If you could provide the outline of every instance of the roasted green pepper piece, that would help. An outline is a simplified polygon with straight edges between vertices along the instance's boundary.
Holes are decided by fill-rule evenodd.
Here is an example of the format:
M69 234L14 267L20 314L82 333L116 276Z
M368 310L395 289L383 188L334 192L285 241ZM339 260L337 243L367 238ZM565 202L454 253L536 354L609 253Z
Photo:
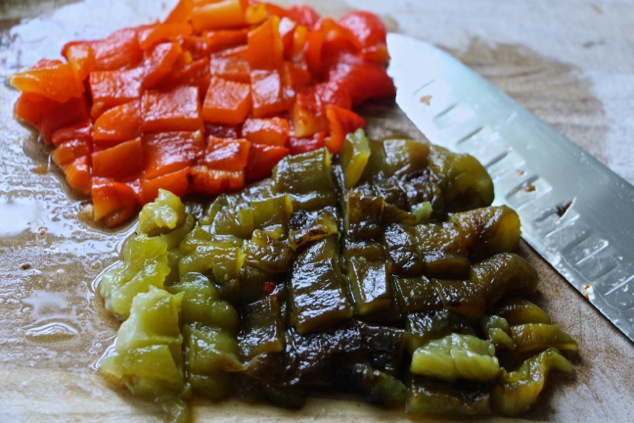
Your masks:
M182 303L181 322L185 324L202 323L208 326L222 329L233 335L237 333L239 322L239 317L236 310L228 303L222 300L218 288L211 283L207 277L199 273L188 273L182 277L180 281L174 284L167 289L174 294L182 293Z
M425 169L427 166L430 147L429 143L417 140L394 138L387 138L382 141L383 145L386 172L387 176L393 176L400 178L411 173Z
M361 238L377 239L382 235L382 221L384 202L383 198L354 191L350 191L345 197L344 202L344 228L347 234L354 237Z
M483 284L469 280L434 279L433 281L437 286L443 302L444 308L462 315L469 319L473 324L478 323L484 314L487 303L487 286Z
M383 244L375 241L349 239L351 237L346 237L343 242L343 257L350 259L354 257L364 258L369 261L385 261L387 257Z
M285 238L288 232L288 223L293 210L293 206L291 197L285 194L263 199L254 200L249 202L249 207L252 213L253 227L256 230L260 229L276 239Z
M297 333L292 327L286 330L286 348L283 354L270 354L257 356L251 363L259 361L255 368L248 369L250 373L257 374L264 379L279 384L284 383L299 390L326 389L330 391L341 391L339 372L342 363L367 357L369 351L367 343L361 332L357 323L350 319L321 331L304 335ZM273 361L277 361L274 369L271 365Z
M184 388L184 378L182 370L182 358L181 345L183 341L180 331L178 318L181 304L181 295L174 296L161 289L150 287L148 292L139 294L134 298L129 317L120 327L115 344L115 354L104 358L100 364L100 371L113 378L136 394L157 399L177 399Z
M209 327L196 323L184 325L183 330L188 380L194 391L212 400L219 400L231 394L232 390L231 378L227 372L235 372L245 370L238 357L239 353L236 338L221 329Z
M280 307L276 297L272 296L266 296L261 300L243 307L243 317L242 328L239 337L240 341L239 344L242 356L248 360L260 354L266 354L277 353L283 351L285 346L284 329Z
M515 341L513 340L509 322L501 316L494 315L483 317L482 326L482 330L489 340L494 344L496 348L505 348L513 351L516 347Z
M520 237L520 222L517 213L505 205L499 207L488 207L471 210L454 214L450 219L461 232L467 248L471 254L477 257L487 257L494 254L504 252L511 252L518 249Z
M364 182L368 182L381 180L388 176L385 167L385 152L382 141L368 139L368 145L370 152L370 154L362 174L360 181Z
M391 281L389 275L389 268L387 263L383 262L372 262L357 258L353 258L348 263L348 275L347 279L354 301L355 308L358 315L363 316L374 315L387 312L392 306Z
M400 407L404 405L407 399L408 394L408 390L404 383L394 376L373 368L371 364L367 362L353 362L344 364L344 368L340 371L341 375L341 387L343 387L345 392L349 391L354 394L361 395L363 399L369 402L391 408Z
M376 195L384 198L385 202L407 211L411 205L408 200L407 192L403 185L403 181L396 178L387 178L381 180L373 181L371 184L371 192Z
M406 318L406 323L407 337L406 339L408 351L412 353L419 347L434 339L442 338L453 333L475 335L474 327L464 317L460 315L445 309L431 310L409 313Z
M355 132L347 135L340 154L340 161L344 175L344 179L346 188L351 188L355 186L360 179L370 156L370 149L368 140L363 129L359 129Z
M207 326L197 323L192 324L187 324L183 326L183 333L187 355L187 367L189 372L193 374L204 375L214 375L219 373L240 371L245 369L239 359L239 350L236 338L222 329Z
M199 273L187 273L181 277L180 281L169 287L168 291L173 294L178 294L182 293L182 303L181 322L186 323L192 323L198 321L206 322L209 317L208 310L212 302L220 300L220 295L216 287L211 283L207 277Z
M252 210L248 208L242 208L238 210L226 206L217 212L210 228L210 233L214 235L228 235L245 239L249 238L254 229L254 215Z
M493 200L493 183L485 168L471 155L454 153L442 147L433 145L428 156L429 166L435 174L440 177L446 210L452 212L457 212L490 205Z
M439 223L422 224L415 226L418 243L418 247L425 265L425 273L430 276L443 276L466 277L469 273L471 263L468 257L469 253L467 248L466 241L461 231L453 224L449 222Z
M268 274L259 268L249 266L246 264L241 267L239 282L240 284L240 298L241 304L249 304L261 299L265 294L267 284L273 283L272 276Z
M311 242L318 241L325 238L339 233L338 222L339 213L334 209L328 208L316 211L301 211L294 213L291 219L291 228L289 232L289 242L291 247L295 250Z
M149 237L143 233L132 237L125 244L123 255L123 259L104 273L100 281L99 287L100 293L105 301L106 308L121 319L126 319L129 315L133 299L137 294L147 292L151 286L163 288L165 281L171 270L167 258L167 244L161 237Z
M405 344L405 333L403 329L387 326L376 326L358 322L360 333L369 349L369 359L372 367L393 376L397 376L400 374Z
M327 149L323 148L307 153L287 156L279 162L273 170L272 177L275 183L275 189L280 193L289 193L292 197L294 210L300 209L307 210L314 209L337 204L337 199L331 173L331 155Z
M291 305L294 325L300 335L317 331L349 318L353 315L353 311L342 288L342 276L333 258L319 261L306 263L297 263L293 267L290 279L292 300Z
M440 178L432 172L429 167L421 172L416 172L409 175L404 179L399 181L399 184L406 194L407 202L412 210L415 205L424 203L428 203L431 207L429 219L432 221L442 221L446 220L446 210Z
M487 385L462 383L458 386L443 382L439 382L413 376L410 383L410 395L406 404L406 411L413 414L422 415L486 415L491 413L490 396L489 389Z
M492 392L492 400L493 408L498 412L509 415L516 415L525 411L536 401L545 384L549 372L554 369L570 374L574 371L571 365L555 348L549 348L539 354L528 359L515 371L508 372L503 369L499 384L495 386Z
M157 198L152 202L145 205L142 209L139 215L139 223L137 232L146 234L150 236L154 236L168 232L183 224L186 218L186 214L185 207L179 197L164 189L159 189Z
M192 230L195 226L195 218L190 214L188 214L183 224L168 232L158 235L164 240L165 240L170 250L175 249L179 249L180 244L183 240Z
M551 320L544 310L527 299L519 298L513 298L496 305L495 313L506 319L510 325L519 325L529 323L539 323L550 324Z
M179 264L179 271L182 276L190 272L203 273L213 277L213 282L221 285L231 280L239 277L241 268L244 263L245 257L244 250L240 247L236 247L233 242L210 242L210 243L198 246L192 251L184 255Z
M400 307L403 312L407 313L431 310L440 310L443 306L443 300L438 285L428 278L424 276L416 277L405 277L393 276L396 295Z
M470 280L486 288L487 304L492 304L506 296L534 294L537 289L538 279L538 273L527 260L513 253L501 253L493 256L471 267Z
M528 323L530 324L515 325L510 327L512 337L517 346L516 353L533 353L544 350L549 347L554 347L561 351L575 352L579 349L576 341L566 333L561 330L559 326L555 325L538 323Z
M397 138L388 138L378 141L369 139L370 155L361 179L365 181L381 180L392 176L400 178L413 172L423 170L427 165L427 159L430 149L429 144L421 141Z
M410 369L412 373L441 380L452 382L458 379L462 379L477 382L489 382L496 379L501 371L493 343L470 335L462 335L454 333L441 339L432 341L416 349L413 354Z
M308 245L295 256L294 263L315 263L324 260L333 259L338 260L339 252L340 249L337 234L319 240Z
M416 276L422 274L424 267L424 263L420 252L417 245L418 241L414 228L412 226L399 224L390 224L385 228L384 237L384 244L393 265L394 274L405 276Z
M253 232L252 238L244 243L245 263L252 267L258 268L270 275L274 275L283 273L287 271L293 256L294 251L286 242L278 241L268 235L263 231L258 229Z

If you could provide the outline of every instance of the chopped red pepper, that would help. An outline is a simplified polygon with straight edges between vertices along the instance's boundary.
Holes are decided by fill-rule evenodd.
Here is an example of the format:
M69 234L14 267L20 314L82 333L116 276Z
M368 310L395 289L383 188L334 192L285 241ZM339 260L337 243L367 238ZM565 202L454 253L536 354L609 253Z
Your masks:
M112 178L116 180L126 180L133 179L138 176L143 166L143 151L141 138L136 139L121 143L113 147L92 153L92 176Z
M208 143L204 160L204 164L210 169L230 171L241 171L246 167L251 144L245 139L230 139L210 137Z
M142 100L143 132L188 131L202 130L203 124L201 114L197 87L180 86L169 91L158 91L150 90L145 92Z
M141 135L141 127L143 123L140 100L135 100L112 108L105 112L95 120L93 131L93 140L96 147L101 148L106 148L118 144L118 143L136 138Z
M139 206L155 199L159 188L167 188L178 195L197 194L215 195L242 188L245 183L269 176L274 166L286 155L307 152L326 146L333 153L338 153L347 133L366 124L351 108L368 99L395 97L395 88L385 69L388 59L385 28L378 17L368 12L353 12L338 20L321 18L310 6L285 7L255 0L180 0L164 21L120 30L101 40L68 42L61 51L65 60L42 60L28 70L14 74L11 81L22 93L15 107L16 116L39 129L42 137L54 146L53 161L62 169L71 188L92 196L95 219L109 226L124 222L138 211Z
M173 42L168 43L161 43L154 46L148 51L148 55L144 61L143 66L143 74L142 87L146 89L154 87L156 85L171 72L177 60L181 57L182 51L180 44Z
M112 107L129 102L141 97L141 85L143 74L143 68L135 68L128 70L96 71L91 73L89 79L91 90L93 103L91 111L91 117L96 118L104 112Z
M201 132L191 132L181 131L179 132L165 132L149 134L144 135L143 140L145 155L145 165L143 177L146 179L153 179L163 175L177 171L187 167L193 166L202 155L205 149L205 143Z
M250 111L251 105L251 87L246 83L226 80L221 78L212 76L210 81L210 85L205 98L202 110L203 119L207 122L226 124L238 124L244 121Z
M248 163L245 170L246 174L246 179L250 181L257 180L270 176L271 172L277 163L288 154L289 151L286 147L262 144L252 144L249 153Z
M242 128L242 135L251 142L265 144L280 146L285 146L286 143L289 137L290 127L288 120L280 117L272 117L274 118L262 119L250 118L245 121Z

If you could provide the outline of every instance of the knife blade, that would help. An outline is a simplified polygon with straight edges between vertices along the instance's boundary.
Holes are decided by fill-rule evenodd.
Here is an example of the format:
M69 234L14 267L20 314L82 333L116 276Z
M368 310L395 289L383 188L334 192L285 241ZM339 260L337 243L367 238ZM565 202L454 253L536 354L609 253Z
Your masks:
M540 255L632 341L634 341L634 187L505 94L450 55L427 43L404 35L391 33L386 38L391 61L388 71L397 88L396 103L432 143L475 156L489 171L495 186L495 204L506 204L518 211L522 224L522 237Z

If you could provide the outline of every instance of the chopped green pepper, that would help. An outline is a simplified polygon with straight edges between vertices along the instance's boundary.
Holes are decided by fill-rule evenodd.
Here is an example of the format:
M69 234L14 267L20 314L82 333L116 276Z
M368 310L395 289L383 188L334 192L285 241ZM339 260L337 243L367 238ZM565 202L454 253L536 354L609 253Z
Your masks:
M354 187L360 179L370 156L370 151L369 142L363 130L360 129L355 132L347 135L340 154L340 162L344 173L345 185L348 189Z
M489 382L496 379L501 371L493 343L470 335L462 335L454 333L441 339L432 341L416 349L413 354L410 369L415 374L451 382L461 379L477 382Z
M551 370L555 369L569 374L573 371L570 362L563 357L555 348L549 348L539 354L528 359L515 371L509 372L502 370L500 381L494 388L492 392L492 398L493 408L498 412L509 415L516 415L525 411L536 401L546 382L546 378Z

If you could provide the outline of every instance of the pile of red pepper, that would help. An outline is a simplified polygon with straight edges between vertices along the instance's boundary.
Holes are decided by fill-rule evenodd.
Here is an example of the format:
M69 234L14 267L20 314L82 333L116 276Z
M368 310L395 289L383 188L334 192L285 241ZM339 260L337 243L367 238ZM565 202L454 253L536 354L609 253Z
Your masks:
M134 216L142 205L155 199L159 188L167 189L180 196L191 194L213 195L242 188L247 182L267 177L277 162L286 155L311 151L325 146L338 154L346 134L365 125L364 119L350 109L368 99L393 97L396 89L387 74L386 30L378 17L368 12L353 12L337 20L322 18L308 5L285 8L269 3L247 0L180 0L164 22L122 29L101 40L69 42L61 51L65 60L41 60L29 70L14 74L10 82L22 92L14 110L18 117L36 127L45 141L54 147L53 160L63 171L71 188L92 198L94 219L112 228Z

